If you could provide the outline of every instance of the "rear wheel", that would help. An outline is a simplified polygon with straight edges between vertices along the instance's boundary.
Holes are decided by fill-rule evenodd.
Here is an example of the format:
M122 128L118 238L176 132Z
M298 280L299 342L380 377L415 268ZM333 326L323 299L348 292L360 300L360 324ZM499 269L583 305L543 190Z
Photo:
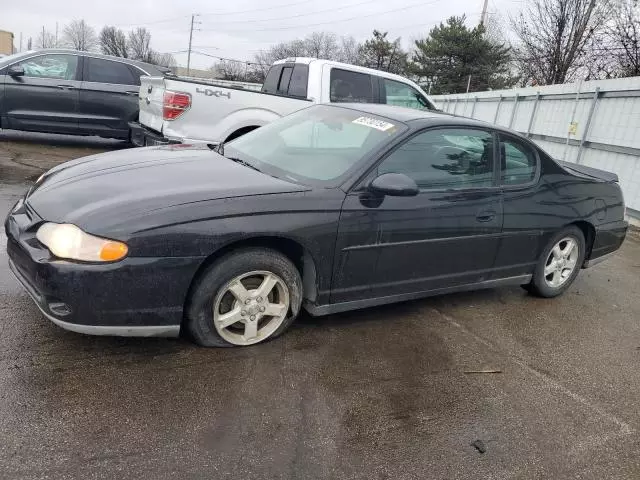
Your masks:
M538 296L550 298L562 294L573 282L577 276L584 261L585 253L585 241L583 233L579 228L572 226L563 230L552 238L538 261L531 283L525 287L530 292Z
M300 308L302 293L302 284L299 272L287 257L275 251L264 249L249 249L227 255L212 265L200 279L193 292L187 314L187 327L194 340L202 346L248 346L281 335L294 321Z

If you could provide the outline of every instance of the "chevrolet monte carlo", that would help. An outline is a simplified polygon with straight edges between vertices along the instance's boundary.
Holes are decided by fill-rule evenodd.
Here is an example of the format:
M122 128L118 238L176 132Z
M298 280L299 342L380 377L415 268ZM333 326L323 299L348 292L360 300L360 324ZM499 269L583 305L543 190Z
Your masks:
M45 173L13 208L5 222L10 267L46 317L63 328L86 334L138 336L172 336L183 332L203 346L244 346L277 337L287 329L303 309L316 316L450 292L520 284L533 295L555 297L570 287L580 270L601 261L620 247L627 232L624 203L617 175L580 165L557 162L526 138L497 126L443 114L382 105L313 105L223 145L171 145L99 154L65 163Z

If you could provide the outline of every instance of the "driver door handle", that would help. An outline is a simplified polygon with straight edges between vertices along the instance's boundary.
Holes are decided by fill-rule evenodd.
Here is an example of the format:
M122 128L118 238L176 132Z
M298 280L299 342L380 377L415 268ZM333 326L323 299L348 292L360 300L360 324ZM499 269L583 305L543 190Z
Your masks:
M477 221L482 222L488 222L493 220L496 216L496 212L492 210L486 210L478 213L476 216Z
M64 89L71 90L76 88L72 85L57 85L57 88L62 89Z

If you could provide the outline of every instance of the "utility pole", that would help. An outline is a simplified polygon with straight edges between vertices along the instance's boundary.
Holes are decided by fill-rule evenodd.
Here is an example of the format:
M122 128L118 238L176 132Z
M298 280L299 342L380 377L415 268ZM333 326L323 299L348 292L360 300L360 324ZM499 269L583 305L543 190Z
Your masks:
M58 22L56 22L56 27L55 42L55 46L57 49L58 45Z
M22 52L23 44L23 35L21 31L20 34L20 42L19 46L20 44L19 52Z
M481 16L480 25L485 26L486 26L486 21L488 5L488 0L484 0L484 3L482 12Z
M45 41L45 28L43 25L42 30L42 43L41 48L46 48Z
M195 22L195 17L199 15L197 14L192 14L190 31L189 42L188 52L187 69L187 76L191 75L190 74L190 63L192 44L192 40L194 28L194 24L198 24L202 22Z

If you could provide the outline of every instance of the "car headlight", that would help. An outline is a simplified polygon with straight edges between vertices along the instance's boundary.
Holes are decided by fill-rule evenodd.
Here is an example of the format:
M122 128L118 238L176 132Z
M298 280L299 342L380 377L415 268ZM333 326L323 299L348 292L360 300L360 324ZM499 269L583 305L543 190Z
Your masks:
M120 260L128 254L128 246L121 242L97 237L86 233L76 226L71 224L44 223L38 230L36 236L38 240L50 250L53 255L60 258L91 262L107 262Z

